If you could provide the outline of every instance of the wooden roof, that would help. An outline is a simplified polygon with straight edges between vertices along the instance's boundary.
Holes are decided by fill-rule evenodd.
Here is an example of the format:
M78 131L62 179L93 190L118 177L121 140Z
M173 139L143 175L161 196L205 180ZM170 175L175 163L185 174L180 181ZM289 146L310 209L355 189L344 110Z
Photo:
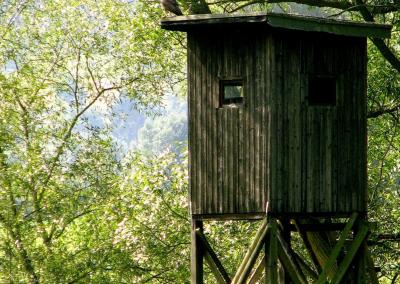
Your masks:
M184 16L179 16L161 19L161 26L163 29L187 32L200 29L221 28L225 28L229 29L232 25L242 27L250 26L248 27L267 28L280 28L292 30L298 30L312 32L323 32L340 35L361 37L384 38L389 38L391 33L391 25L330 19L296 15L290 14L268 13L253 13L249 14L208 14Z

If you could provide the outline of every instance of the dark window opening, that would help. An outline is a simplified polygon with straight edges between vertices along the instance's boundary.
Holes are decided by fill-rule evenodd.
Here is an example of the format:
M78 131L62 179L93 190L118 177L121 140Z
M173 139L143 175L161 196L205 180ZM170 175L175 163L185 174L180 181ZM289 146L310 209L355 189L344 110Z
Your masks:
M235 105L243 103L243 81L241 80L221 80L220 83L220 107L222 107L225 105Z
M315 76L309 78L309 86L308 101L309 105L322 106L336 106L336 80L334 77L324 76Z

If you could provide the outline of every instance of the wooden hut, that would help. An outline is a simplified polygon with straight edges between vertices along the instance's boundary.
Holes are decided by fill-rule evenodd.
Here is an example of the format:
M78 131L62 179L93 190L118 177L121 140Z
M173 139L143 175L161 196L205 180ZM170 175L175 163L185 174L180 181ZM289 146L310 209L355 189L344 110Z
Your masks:
M366 37L390 37L390 26L323 19L281 14L264 13L247 15L212 15L186 16L164 19L160 24L166 29L187 32L188 55L190 186L191 213L194 219L246 219L263 217L267 213L278 216L307 215L347 216L353 212L365 213L367 183L366 162L366 86L367 66Z

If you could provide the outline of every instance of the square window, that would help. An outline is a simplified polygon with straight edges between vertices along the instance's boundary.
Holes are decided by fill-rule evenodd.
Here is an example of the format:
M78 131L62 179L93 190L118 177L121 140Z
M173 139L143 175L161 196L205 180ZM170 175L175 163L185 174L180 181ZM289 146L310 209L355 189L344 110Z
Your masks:
M220 107L222 107L225 105L234 105L243 103L243 81L241 80L221 80L220 83Z
M336 78L331 76L314 76L309 78L308 93L308 101L309 105L322 106L336 106Z

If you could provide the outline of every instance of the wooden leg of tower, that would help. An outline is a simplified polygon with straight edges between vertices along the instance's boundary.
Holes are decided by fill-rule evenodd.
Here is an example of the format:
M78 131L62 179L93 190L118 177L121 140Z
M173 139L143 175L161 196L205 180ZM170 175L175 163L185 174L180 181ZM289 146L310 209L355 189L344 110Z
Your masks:
M364 239L356 256L355 263L355 283L358 284L366 284L367 282L366 258L367 252L367 239ZM355 234L356 235L360 229L360 226L362 226L363 222L358 222L356 227ZM365 218L361 217L365 223Z
M201 241L196 233L197 230L203 231L203 222L198 220L192 220L191 239L191 283L194 284L203 284L203 247Z
M375 266L372 258L367 246L366 246L365 250L366 258L366 262L367 270L369 275L370 283L373 284L379 284L379 281L375 270Z
M281 232L282 237L289 249L291 248L291 240L290 223L290 219L285 218L280 220L282 227L282 234ZM280 278L280 283L290 284L291 283L289 274L288 273L284 268L283 266L280 266L280 274L281 274Z
M268 240L266 250L266 268L265 283L268 284L277 284L278 282L278 251L277 228L277 223L275 219L271 219L270 222L271 226L271 230L268 236Z
M367 283L367 279L366 260L365 241L364 242L364 243L360 249L360 250L357 256L355 267L356 283L359 284L365 284Z

